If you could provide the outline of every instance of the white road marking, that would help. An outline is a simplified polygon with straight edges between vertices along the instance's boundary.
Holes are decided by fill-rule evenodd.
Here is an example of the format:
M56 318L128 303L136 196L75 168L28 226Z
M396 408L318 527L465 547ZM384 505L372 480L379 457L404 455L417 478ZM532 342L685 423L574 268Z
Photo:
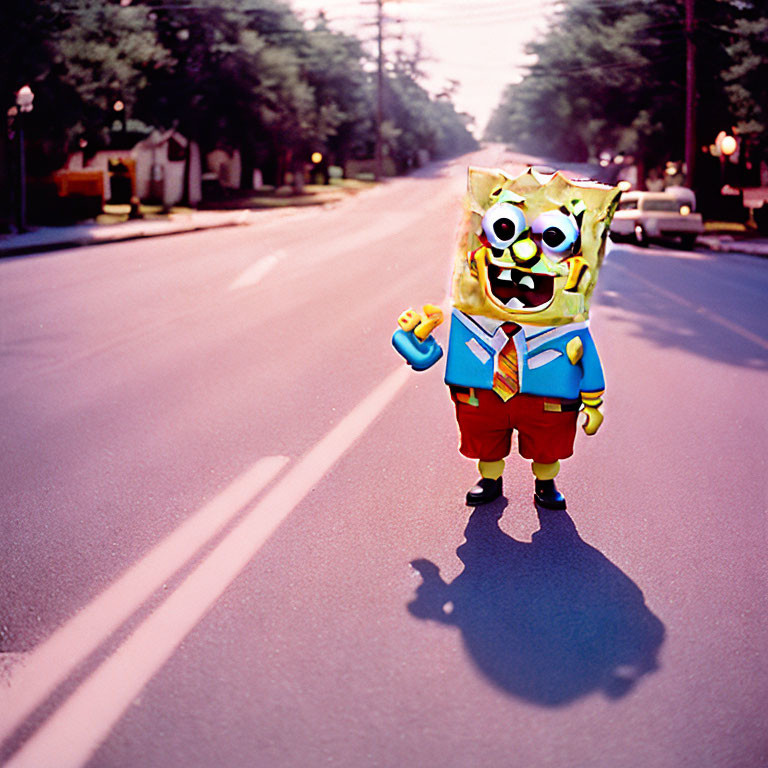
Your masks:
M264 457L242 474L223 491L191 516L94 600L28 654L24 655L10 670L8 687L0 686L0 742L6 739L89 655L127 620L130 616L239 511L243 509L281 471L288 461L285 456Z
M259 260L249 267L233 281L228 290L235 290L253 286L262 280L264 276L276 266L281 258L285 255L285 251L278 251Z
M5 768L74 768L87 762L142 689L172 655L184 638L206 614L232 581L236 578L280 524L373 422L408 380L411 371L404 365L391 374L296 464L282 478L184 581L175 591L73 694L10 760Z

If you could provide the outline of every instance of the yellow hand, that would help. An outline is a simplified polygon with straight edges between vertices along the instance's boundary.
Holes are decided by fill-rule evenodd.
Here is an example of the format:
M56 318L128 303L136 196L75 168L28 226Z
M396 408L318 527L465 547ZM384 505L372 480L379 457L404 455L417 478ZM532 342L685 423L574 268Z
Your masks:
M443 313L439 306L428 304L423 306L424 314L419 313L412 309L408 309L400 315L397 322L400 327L406 332L413 331L418 339L423 341L429 336L433 329L443 322Z
M421 321L414 331L416 337L423 341L429 336L434 328L443 322L443 313L439 306L428 304L423 306L424 315L421 319Z
M604 418L598 407L584 405L583 412L586 416L586 419L583 424L583 429L587 435L594 435L598 430L603 422Z
M420 314L409 308L400 315L397 322L401 329L407 332L413 330L422 320Z

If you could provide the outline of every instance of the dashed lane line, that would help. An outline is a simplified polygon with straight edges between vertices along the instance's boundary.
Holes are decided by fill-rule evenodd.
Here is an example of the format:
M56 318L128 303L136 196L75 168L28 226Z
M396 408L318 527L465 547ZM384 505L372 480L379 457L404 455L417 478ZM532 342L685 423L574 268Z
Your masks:
M279 262L285 255L285 251L279 251L263 258L257 261L240 274L229 286L230 291L254 286L262 280Z

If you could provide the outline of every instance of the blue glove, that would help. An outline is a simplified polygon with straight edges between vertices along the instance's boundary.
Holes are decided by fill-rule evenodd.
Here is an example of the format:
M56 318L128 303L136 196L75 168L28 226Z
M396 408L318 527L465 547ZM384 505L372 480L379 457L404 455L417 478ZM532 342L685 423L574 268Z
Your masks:
M443 355L443 350L432 336L428 336L424 341L419 340L413 331L406 331L398 328L393 335L392 344L414 370L421 371L428 369L438 361Z

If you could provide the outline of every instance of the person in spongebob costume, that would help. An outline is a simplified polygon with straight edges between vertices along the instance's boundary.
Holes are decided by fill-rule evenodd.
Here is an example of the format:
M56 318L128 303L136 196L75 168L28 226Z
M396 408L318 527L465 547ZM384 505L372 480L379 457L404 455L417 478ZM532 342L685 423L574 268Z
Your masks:
M589 329L589 304L604 256L609 225L621 194L619 189L588 181L571 181L565 174L531 168L515 178L500 170L469 167L466 215L455 259L452 284L452 308L445 377L456 409L462 455L478 460L480 479L467 493L467 505L475 506L492 501L502 494L502 476L513 433L517 429L519 454L530 461L535 479L534 503L546 508L565 509L566 502L554 483L562 460L572 455L579 411L585 413L584 432L594 436L603 421L601 410L605 385L601 363ZM443 319L441 308L425 304L423 314L409 309L400 316L392 344L417 371L427 369L443 355L431 332Z

